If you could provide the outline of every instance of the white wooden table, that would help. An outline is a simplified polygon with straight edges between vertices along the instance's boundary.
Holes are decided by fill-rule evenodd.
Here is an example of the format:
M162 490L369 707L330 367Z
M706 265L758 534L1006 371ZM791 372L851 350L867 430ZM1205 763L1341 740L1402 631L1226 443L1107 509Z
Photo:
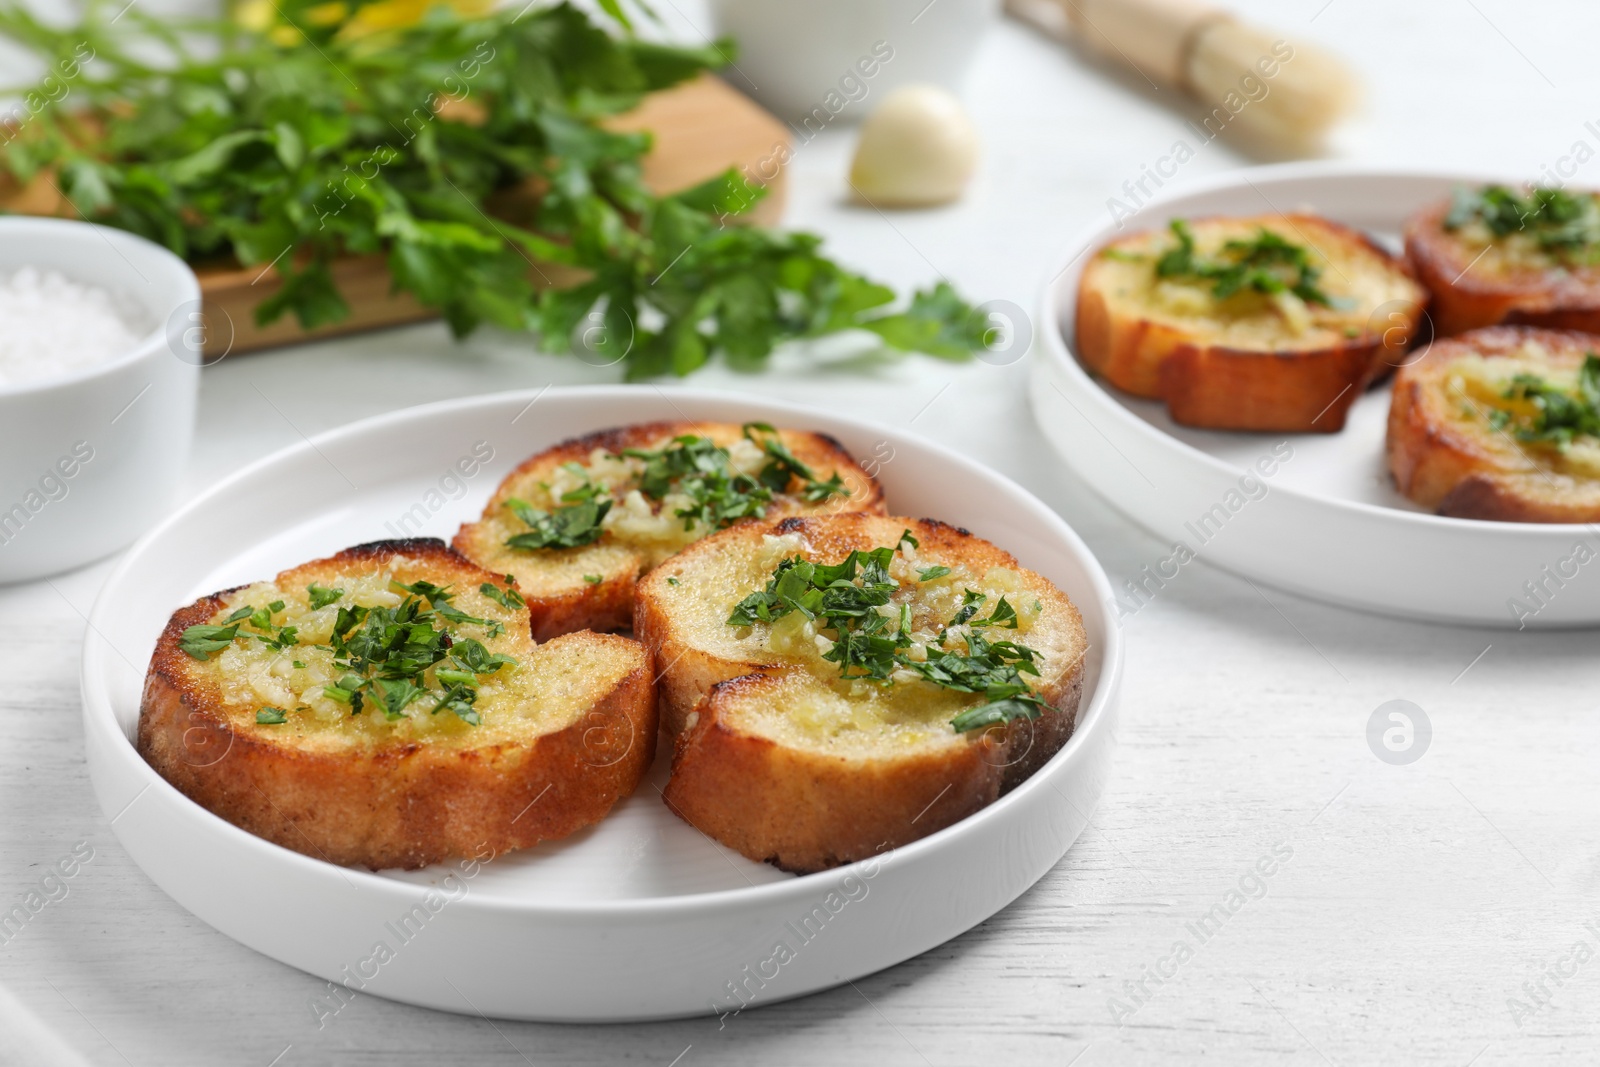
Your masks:
M0 591L0 911L40 886L46 867L76 851L93 855L20 933L0 945L0 983L86 1061L98 1064L422 1064L1079 1063L1082 1067L1167 1062L1487 1065L1595 1061L1600 1046L1600 810L1594 772L1600 745L1600 663L1593 633L1525 634L1428 626L1354 614L1251 585L1203 565L1187 569L1127 625L1129 653L1117 773L1088 831L1062 863L1008 910L946 946L855 985L727 1019L599 1028L492 1023L361 998L319 1031L310 1005L323 983L240 947L181 910L127 860L90 793L83 762L77 675L83 619L109 566ZM826 233L836 256L904 286L946 275L973 298L1032 304L1067 239L1106 210L1104 201L1185 133L1180 116L1135 82L1106 80L1025 29L1004 24L986 40L968 99L986 140L985 170L970 198L955 210L884 217L842 202L850 134L833 130L797 154L790 222ZM1256 0L1238 5L1345 50L1369 77L1372 111L1344 152L1375 161L1497 169L1531 177L1600 138L1600 71L1591 58L1600 15L1590 4L1499 0ZM532 354L525 338L484 335L458 347L433 325L233 361L208 369L189 489L198 490L255 455L353 419L425 401L486 391L610 378L573 360ZM1162 551L1048 459L1025 407L1026 364L950 366L927 359L829 368L786 357L760 378L705 372L692 383L779 396L872 415L963 447L1026 484L1074 523L1118 581ZM1394 697L1423 706L1435 729L1427 755L1409 767L1381 763L1364 739L1370 712ZM1204 940L1189 928L1241 883L1255 895ZM1239 165L1240 158L1213 144L1185 167L1179 182ZM1290 856L1257 882L1251 872L1275 851ZM1575 179L1600 185L1600 164L1588 163ZM704 25L703 13L686 5L675 20Z

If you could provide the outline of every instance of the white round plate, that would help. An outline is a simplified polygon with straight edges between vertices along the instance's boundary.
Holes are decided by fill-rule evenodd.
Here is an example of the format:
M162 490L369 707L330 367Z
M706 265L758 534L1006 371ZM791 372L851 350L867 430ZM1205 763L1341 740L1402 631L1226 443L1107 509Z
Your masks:
M283 962L359 991L449 1011L538 1020L624 1020L732 1011L820 990L895 964L950 939L1002 909L1061 859L1093 811L1108 775L1121 653L1107 579L1085 545L1061 519L1017 484L949 450L900 431L788 405L695 391L602 387L491 395L421 407L354 424L261 460L201 495L131 549L107 582L92 614L81 668L88 766L100 802L134 861L183 906L230 937ZM142 679L155 641L172 610L204 594L256 579L359 542L415 534L450 537L461 521L476 517L497 482L525 456L579 433L628 423L671 418L769 422L830 432L877 472L898 513L942 518L995 541L1055 582L1080 607L1091 644L1079 726L1064 749L1022 786L966 820L874 860L804 877L789 876L717 845L670 813L661 800L668 745L647 782L598 826L572 837L482 863L454 863L412 872L348 870L269 844L201 809L158 777L133 748ZM335 1011L346 997L330 986L324 1010Z
M1135 215L1085 234L1070 248L1065 266L1046 287L1031 392L1035 417L1061 456L1092 488L1170 547L1116 591L1124 612L1138 609L1195 557L1286 590L1345 606L1436 621L1512 627L1565 627L1600 624L1600 565L1584 567L1600 553L1600 530L1587 525L1506 523L1446 518L1425 512L1395 491L1383 457L1390 388L1383 382L1356 402L1344 430L1336 434L1248 434L1192 429L1172 423L1161 403L1132 397L1098 382L1081 366L1070 349L1079 276L1092 251L1119 235L1165 226L1174 217L1312 211L1363 230L1396 251L1402 224L1411 213L1461 185L1493 180L1471 176L1362 170L1326 164L1294 164L1241 170L1145 205Z

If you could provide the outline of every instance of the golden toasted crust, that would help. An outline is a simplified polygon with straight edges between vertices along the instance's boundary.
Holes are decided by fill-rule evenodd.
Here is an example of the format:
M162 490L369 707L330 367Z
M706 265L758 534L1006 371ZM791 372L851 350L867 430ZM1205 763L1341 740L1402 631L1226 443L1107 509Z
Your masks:
M1081 696L1086 638L1077 611L1064 595L1002 550L958 528L931 520L842 515L727 530L702 542L648 574L640 586L635 630L655 655L660 674L664 725L678 733L665 799L675 812L712 837L750 857L794 871L813 871L865 858L934 832L984 807L1042 766L1069 739ZM1041 717L957 735L947 723L952 710L981 701L919 682L902 682L909 700L941 708L954 697L967 701L926 716L892 712L880 724L862 719L862 702L829 664L765 650L740 637L721 638L704 620L723 619L736 601L768 580L769 537L798 539L807 558L833 562L856 550L895 544L905 528L919 538L918 566L962 566L973 576L992 575L996 568L1013 573L1012 596L1042 605L1029 631L1016 638L1041 652L1041 677L1029 681L1048 708ZM727 580L730 558L734 573L747 575L737 588Z
M1485 417L1484 402L1460 388L1462 360L1520 360L1554 374L1574 374L1589 351L1600 349L1600 338L1581 333L1508 326L1473 331L1434 343L1424 356L1396 373L1388 425L1386 448L1390 470L1398 489L1410 499L1445 516L1513 522L1591 522L1600 520L1600 480L1574 470L1556 451L1519 443L1508 431L1492 429Z
M595 544L570 549L520 550L505 546L506 537L525 528L509 517L504 506L511 497L537 502L556 470L569 463L587 464L597 450L617 455L628 449L654 450L683 435L704 436L726 448L743 437L737 424L662 421L600 431L565 441L526 460L502 482L478 522L464 525L453 540L453 548L489 570L514 575L529 607L534 637L539 640L583 629L602 631L627 629L632 619L635 583L640 575L682 544L650 542L610 528ZM791 515L858 511L883 514L883 491L876 479L861 468L837 440L824 434L784 429L778 432L783 444L822 481L837 473L850 492L815 504L790 491L777 495L764 516L768 521ZM655 515L663 513L660 501L650 502Z
M1505 323L1600 333L1600 267L1564 268L1556 265L1512 262L1483 246L1475 246L1459 233L1445 230L1442 222L1452 206L1447 200L1420 211L1408 221L1405 230L1405 248L1419 278L1432 295L1431 315L1437 337L1448 337L1471 330Z
M1166 231L1139 233L1113 241L1097 252L1080 277L1076 318L1076 351L1085 364L1121 390L1165 402L1174 421L1191 426L1233 430L1334 432L1342 429L1350 407L1368 385L1400 359L1421 319L1425 295L1404 265L1360 233L1317 216L1299 214L1190 220L1201 253L1228 238L1246 238L1263 228L1318 253L1323 271L1319 284L1329 295L1354 302L1349 308L1306 307L1306 320L1293 324L1259 294L1245 293L1218 304L1199 298L1205 288L1172 288L1173 282L1156 283L1153 262L1174 241ZM1131 255L1143 258L1134 263L1118 256Z
M553 663L584 677L578 712L567 723L515 722L483 744L466 731L436 740L392 739L346 746L320 744L281 725L255 725L256 703L231 702L210 673L178 647L185 628L217 619L232 590L201 599L175 613L157 643L145 687L137 736L138 752L169 782L209 811L276 844L342 865L418 868L450 857L494 854L565 836L604 817L617 800L630 794L653 760L656 731L655 693L647 658L638 644L622 637L584 633L560 638L536 649L523 630L511 630L522 670ZM371 568L467 589L493 579L435 539L366 544L283 573L276 583L297 586Z

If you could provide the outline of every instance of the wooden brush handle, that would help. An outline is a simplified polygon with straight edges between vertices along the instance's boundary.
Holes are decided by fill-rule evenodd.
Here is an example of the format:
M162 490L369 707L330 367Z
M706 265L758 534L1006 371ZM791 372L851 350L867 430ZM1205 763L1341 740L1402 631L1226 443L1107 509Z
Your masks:
M1098 52L1132 65L1154 82L1186 89L1189 84L1187 66L1193 43L1201 30L1218 22L1232 19L1230 12L1201 0L1054 0L1064 7L1067 20L1082 42Z

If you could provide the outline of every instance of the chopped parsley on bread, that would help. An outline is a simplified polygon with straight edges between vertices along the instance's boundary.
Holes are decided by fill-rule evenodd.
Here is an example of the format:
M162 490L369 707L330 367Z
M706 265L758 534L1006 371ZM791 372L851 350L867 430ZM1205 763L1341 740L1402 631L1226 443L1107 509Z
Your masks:
M1600 194L1536 187L1521 193L1493 184L1478 189L1459 188L1450 200L1428 206L1408 222L1405 233L1407 251L1420 279L1433 295L1431 314L1438 337L1499 324L1516 324L1600 332Z
M167 781L211 812L276 844L341 865L415 868L452 857L502 852L561 837L596 822L633 790L652 761L657 726L652 668L641 645L624 637L579 633L535 645L521 596L504 578L482 570L435 539L370 543L285 571L273 579L207 596L176 612L158 641L146 682L137 732L137 750Z
M1076 314L1076 351L1086 366L1126 393L1164 401L1174 421L1189 426L1235 430L1332 432L1342 429L1349 409L1367 385L1401 358L1421 319L1426 295L1404 265L1359 232L1312 214L1175 219L1166 230L1137 233L1115 240L1095 253L1081 275Z
M825 435L759 424L655 422L599 432L570 440L529 458L503 481L478 521L461 527L453 547L491 572L514 575L530 610L534 637L540 640L581 629L624 630L632 621L634 588L640 575L698 539L743 520L855 511L883 513L883 491L838 442Z
M1421 358L1397 372L1387 431L1387 458L1397 488L1411 500L1442 515L1499 521L1589 523L1600 519L1600 337L1575 332L1502 325L1435 342Z
M1070 736L1081 695L1086 638L1077 610L1063 593L1005 552L961 529L932 521L844 513L737 526L695 544L651 572L639 584L635 630L659 664L664 726L676 736L672 774L664 796L673 810L705 833L750 857L796 871L817 870L861 859L926 835L979 810L1042 766Z

